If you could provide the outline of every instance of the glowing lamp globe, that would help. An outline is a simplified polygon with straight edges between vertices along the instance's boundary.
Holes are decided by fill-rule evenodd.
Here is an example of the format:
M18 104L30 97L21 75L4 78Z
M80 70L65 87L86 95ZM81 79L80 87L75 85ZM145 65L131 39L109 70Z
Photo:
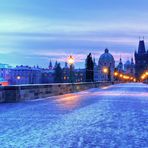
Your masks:
M74 63L74 59L71 55L68 59L68 61L69 65L73 65Z
M114 72L114 76L118 76L118 72Z
M20 80L22 78L19 76L17 76L17 80Z
M108 68L103 68L103 73L107 74L108 72Z

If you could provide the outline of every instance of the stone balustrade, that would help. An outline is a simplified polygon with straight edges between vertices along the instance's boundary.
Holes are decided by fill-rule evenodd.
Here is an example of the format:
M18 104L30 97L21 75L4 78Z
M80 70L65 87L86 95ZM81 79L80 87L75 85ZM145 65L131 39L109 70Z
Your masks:
M110 82L97 82L89 83L85 82L87 83L75 83L71 84L71 83L50 84L26 85L22 85L10 86L0 87L0 103L5 102L5 103L12 102L18 102L23 101L36 99L50 97L50 96L54 96L61 95L69 93L77 92L85 90L92 88L101 87L111 85L114 83Z

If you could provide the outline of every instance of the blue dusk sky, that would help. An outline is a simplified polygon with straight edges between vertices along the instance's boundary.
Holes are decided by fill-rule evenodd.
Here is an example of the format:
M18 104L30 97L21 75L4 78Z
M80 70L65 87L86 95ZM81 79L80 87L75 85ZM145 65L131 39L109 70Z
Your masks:
M61 62L67 61L67 56L71 54L75 57L76 67L84 67L84 62L86 57L89 52L93 52L92 53L98 62L99 56L104 52L104 48L108 48L118 62L121 54L124 61L131 58L135 50L137 50L139 36L145 36L145 43L148 39L148 0L0 0L0 63L7 63L11 65L37 65L47 67L50 59L54 62L57 60Z

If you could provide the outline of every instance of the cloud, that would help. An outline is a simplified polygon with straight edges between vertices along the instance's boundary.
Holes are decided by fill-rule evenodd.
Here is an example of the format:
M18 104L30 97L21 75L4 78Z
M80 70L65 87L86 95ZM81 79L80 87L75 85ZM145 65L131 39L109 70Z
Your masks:
M46 0L44 2L40 1L24 1L20 3L19 1L15 0L13 4L8 1L2 6L6 8L0 9L0 12L6 12L4 13L0 13L0 53L2 57L1 60L3 62L18 64L32 64L32 65L37 63L47 67L49 59L52 59L54 62L57 58L61 62L66 61L68 56L71 54L75 57L78 64L76 65L84 65L84 62L87 55L90 51L98 59L101 53L103 53L105 48L109 48L111 53L112 53L117 61L121 55L125 60L131 57L133 53L137 48L138 36L145 36L146 40L148 37L148 27L147 12L145 9L140 13L137 11L142 9L137 4L135 8L140 8L134 11L132 2L127 1L123 5L128 7L123 7L120 2L113 4L120 7L115 7L111 4L112 2L99 1L100 6L94 4L98 4L98 0L93 3L88 1L84 4L90 4L83 7L84 1L79 2L79 6L78 7L74 1L72 6L70 3L66 3L54 1L50 2Z

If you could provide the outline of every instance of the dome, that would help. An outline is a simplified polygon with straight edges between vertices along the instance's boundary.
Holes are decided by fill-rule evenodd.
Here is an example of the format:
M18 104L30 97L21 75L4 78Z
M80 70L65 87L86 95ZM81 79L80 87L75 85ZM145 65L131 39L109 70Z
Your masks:
M108 49L105 49L105 53L100 56L99 60L99 64L103 65L106 64L114 64L114 57L110 54Z

